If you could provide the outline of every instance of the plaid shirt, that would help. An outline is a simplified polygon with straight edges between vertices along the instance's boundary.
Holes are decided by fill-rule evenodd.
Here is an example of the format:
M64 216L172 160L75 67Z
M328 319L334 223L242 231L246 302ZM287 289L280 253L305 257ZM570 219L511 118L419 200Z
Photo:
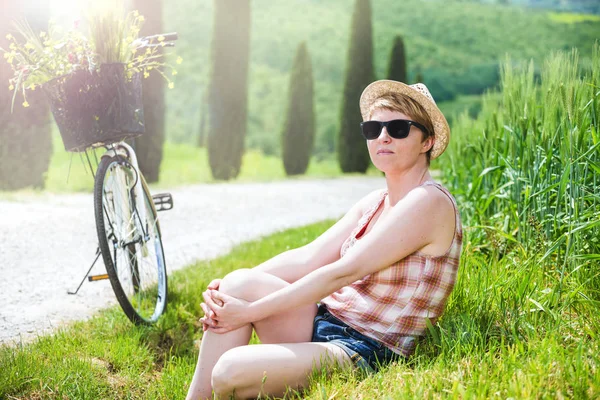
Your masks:
M453 240L448 250L444 255L436 257L428 256L417 251L387 268L366 276L326 297L322 301L327 307L331 314L359 332L380 342L396 353L407 356L414 352L417 337L426 335L428 318L433 325L442 313L448 298L455 284L462 244L462 228L456 202L450 193L438 183L427 181L422 185L432 185L438 188L449 197L454 207L456 228ZM357 226L341 247L341 257L352 247L363 233L376 212L381 206L387 194L386 190L377 203L363 215Z

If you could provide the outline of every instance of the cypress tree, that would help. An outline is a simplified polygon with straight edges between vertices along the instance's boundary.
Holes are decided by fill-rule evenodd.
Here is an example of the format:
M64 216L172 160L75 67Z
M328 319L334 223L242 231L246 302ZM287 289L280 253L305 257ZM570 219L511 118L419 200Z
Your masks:
M26 108L22 107L23 100L22 96L17 95L14 106L14 111L11 115L11 107L13 92L8 89L8 80L13 77L13 72L11 67L1 55L0 58L0 190L13 190L30 186L44 188L45 174L49 165L52 152L52 143L49 107L41 90L27 91L27 100L31 107ZM0 2L0 47L7 49L9 44L5 37L9 33L13 34L11 21L23 17L23 11L32 6L26 2ZM44 28L40 21L47 19L40 14L39 19L29 18L30 24L35 31Z
M208 108L206 96L204 96L202 100L200 111L200 115L199 132L197 143L198 147L205 147L207 139L206 140L208 129Z
M371 10L370 0L356 0L352 18L350 43L348 55L342 103L341 118L338 146L338 158L342 172L359 172L364 173L367 169L370 162L367 148L364 140L360 133L359 125L362 120L359 105L359 99L364 88L374 80L373 57L373 48Z
M404 43L402 38L399 34L395 38L393 46L391 53L387 77L391 80L399 81L405 83L407 78L406 71L406 60Z
M424 77L422 71L419 69L416 74L414 79L414 83L424 83Z
M135 139L135 149L140 168L147 182L157 182L159 178L160 165L162 160L165 137L165 104L164 93L165 89L164 80L159 74L151 71L150 77L143 79L143 100L145 127L145 133ZM162 0L134 0L133 5L145 19L142 29L141 35L150 35L163 33L162 14Z
M212 53L212 66L209 93L209 121L208 150L209 162L212 174L215 179L229 180L239 175L244 148L244 141L246 133L249 55L250 19L250 0L214 0L214 15Z
M311 61L305 41L298 46L290 78L287 115L282 134L283 161L285 170L287 175L304 174L308 166L314 143L315 131L315 123L313 93L313 81Z

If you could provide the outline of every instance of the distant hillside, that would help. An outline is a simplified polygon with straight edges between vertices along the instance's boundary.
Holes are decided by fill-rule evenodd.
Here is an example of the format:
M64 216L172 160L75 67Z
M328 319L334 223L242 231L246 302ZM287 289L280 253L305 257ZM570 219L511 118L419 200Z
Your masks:
M596 0L512 0L512 3L537 8L543 8L561 11L566 11L576 13L581 13L600 14L600 1Z
M404 35L408 56L409 77L414 77L419 70L438 101L450 100L459 94L477 94L498 82L497 65L508 53L514 61L534 60L539 64L553 50L579 47L583 61L589 60L593 42L600 37L600 21L567 22L553 17L556 13L513 6L434 0L372 0L377 78L384 78L394 35ZM317 154L333 150L338 121L352 4L352 0L288 0L284 1L252 0L252 22L249 115L247 144L269 153L278 153L288 85L288 74L297 44L306 39L313 62L317 119ZM210 66L210 38L212 30L212 1L174 0L165 4L165 29L180 32L177 53L185 59L176 78L176 88L168 93L168 135L172 140L193 142L197 135L201 117L200 112Z

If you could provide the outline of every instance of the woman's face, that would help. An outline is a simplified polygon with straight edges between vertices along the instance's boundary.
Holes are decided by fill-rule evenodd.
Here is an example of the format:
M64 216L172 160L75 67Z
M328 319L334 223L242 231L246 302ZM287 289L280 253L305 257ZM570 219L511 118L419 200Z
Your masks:
M411 126L408 138L397 139L390 137L385 126L377 139L371 140L367 140L368 149L372 162L378 169L387 174L392 174L410 169L416 164L420 156L426 157L425 153L430 148L431 138L422 143L423 134L417 127ZM414 120L407 115L400 112L383 109L376 109L371 116L371 120L381 121L383 122L398 119Z

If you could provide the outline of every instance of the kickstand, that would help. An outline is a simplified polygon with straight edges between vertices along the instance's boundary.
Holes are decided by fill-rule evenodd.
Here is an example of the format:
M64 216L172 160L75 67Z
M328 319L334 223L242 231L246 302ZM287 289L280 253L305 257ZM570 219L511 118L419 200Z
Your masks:
M101 254L100 248L98 247L96 251L96 257L94 261L84 276L82 280L77 288L74 292L72 291L67 291L68 294L73 295L77 294L82 285L97 261Z

